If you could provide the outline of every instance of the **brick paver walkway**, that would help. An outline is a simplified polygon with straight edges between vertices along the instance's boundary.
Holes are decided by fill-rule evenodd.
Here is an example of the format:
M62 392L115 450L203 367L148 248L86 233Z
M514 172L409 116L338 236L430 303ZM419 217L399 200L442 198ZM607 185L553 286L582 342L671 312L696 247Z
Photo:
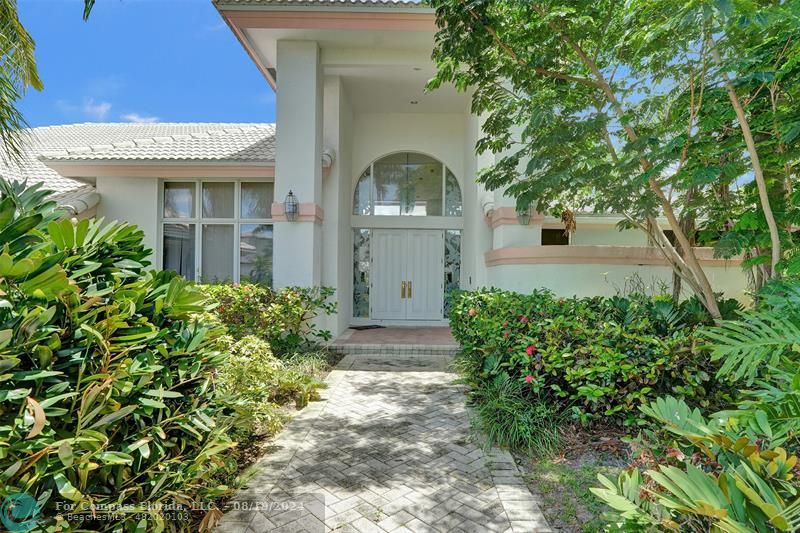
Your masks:
M454 375L445 372L447 360L445 356L379 355L347 356L328 377L329 388L321 402L315 402L301 412L276 439L275 450L260 462L247 488L239 492L216 531L220 533L258 532L317 533L332 531L369 533L480 532L529 532L550 531L533 495L527 490L509 453L497 450L486 453L471 441L463 388L452 383Z

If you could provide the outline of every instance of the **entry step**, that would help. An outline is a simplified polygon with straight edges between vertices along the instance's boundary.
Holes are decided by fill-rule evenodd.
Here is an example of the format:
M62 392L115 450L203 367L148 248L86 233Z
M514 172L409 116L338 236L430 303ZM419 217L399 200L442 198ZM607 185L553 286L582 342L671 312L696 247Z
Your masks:
M367 354L384 355L430 355L453 356L457 354L459 350L459 346L455 344L401 344L379 343L380 344L360 343L335 342L329 345L330 350L347 355L363 355Z

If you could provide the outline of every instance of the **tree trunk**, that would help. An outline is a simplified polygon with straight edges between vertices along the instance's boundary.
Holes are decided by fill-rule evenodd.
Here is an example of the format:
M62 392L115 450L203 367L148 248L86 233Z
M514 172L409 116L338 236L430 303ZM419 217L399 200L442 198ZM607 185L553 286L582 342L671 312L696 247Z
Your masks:
M777 266L782 256L779 230L770 203L766 182L753 136L744 109L727 73L721 70L721 75L728 95L737 117L753 168L755 180L757 187L762 210L769 229L771 245L771 270L770 277L775 278L778 273ZM712 57L719 68L722 68L722 61L715 42L709 38L711 44L710 48Z
M694 252L690 242L682 229L671 204L655 177L651 176L648 180L649 187L656 194L662 209L679 244L685 252L685 261L668 241L658 223L653 230L658 239L662 251L670 262L674 265L682 263L686 265L695 281L694 288L706 308L715 320L720 319L721 315L712 287ZM592 58L588 56L582 48L564 33L556 28L552 28L568 46L572 48L595 78L600 88L617 116L621 121L625 132L630 141L635 142L639 137L633 128L624 122L624 112L613 90ZM640 161L643 172L648 171L653 165L643 156Z

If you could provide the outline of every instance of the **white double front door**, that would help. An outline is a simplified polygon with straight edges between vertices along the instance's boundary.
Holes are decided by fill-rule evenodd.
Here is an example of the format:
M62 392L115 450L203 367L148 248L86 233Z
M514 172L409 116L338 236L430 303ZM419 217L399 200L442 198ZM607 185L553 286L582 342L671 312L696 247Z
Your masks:
M385 320L441 320L443 316L444 250L444 230L381 230L377 229L373 231L371 250L372 256L372 265L370 295L371 318Z

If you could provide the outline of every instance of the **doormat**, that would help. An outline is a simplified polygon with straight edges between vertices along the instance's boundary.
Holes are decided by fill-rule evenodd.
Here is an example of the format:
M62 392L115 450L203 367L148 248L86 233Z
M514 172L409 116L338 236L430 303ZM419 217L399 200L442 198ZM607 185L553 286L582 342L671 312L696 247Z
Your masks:
M352 326L348 329L357 330L365 330L378 329L385 328L385 326L379 325L364 325L362 326Z

